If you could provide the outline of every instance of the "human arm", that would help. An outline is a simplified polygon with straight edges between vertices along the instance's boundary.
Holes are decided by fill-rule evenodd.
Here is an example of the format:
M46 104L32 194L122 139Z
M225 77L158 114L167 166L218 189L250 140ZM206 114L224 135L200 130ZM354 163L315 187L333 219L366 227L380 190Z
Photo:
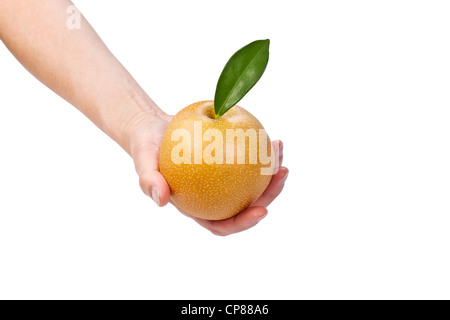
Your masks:
M1 0L0 5L0 38L8 48L27 70L48 87L78 109L103 131L119 144L134 160L142 190L160 206L166 205L170 200L170 188L158 168L158 156L162 135L171 117L159 108L113 55L82 15L79 29L71 29L67 27L67 9L73 5L71 1ZM266 191L263 201L258 200L255 206L247 209L232 220L216 222L193 219L214 233L223 235L241 231L257 223L266 212L265 206L281 191L282 186L272 184ZM282 174L286 169L281 169L278 175ZM277 181L276 175L272 181Z

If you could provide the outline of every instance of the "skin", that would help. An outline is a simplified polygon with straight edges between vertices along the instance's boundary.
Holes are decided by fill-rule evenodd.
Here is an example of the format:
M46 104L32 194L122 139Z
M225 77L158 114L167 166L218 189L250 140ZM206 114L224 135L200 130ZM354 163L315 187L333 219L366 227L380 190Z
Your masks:
M158 107L108 49L94 30L85 19L81 16L81 28L73 30L67 28L66 22L69 16L66 9L74 4L70 1L0 0L0 39L27 70L48 87L78 109L125 150L133 158L143 192L154 200L158 206L164 206L170 202L170 188L158 169L158 158L161 141L166 127L172 117ZM244 210L236 216L225 220L212 221L190 217L196 222L216 235L224 236L251 228L267 215L267 206L281 193L288 174L288 168L280 167L262 196L250 207ZM283 153L283 144L279 141L274 141L274 148L278 148L281 166Z

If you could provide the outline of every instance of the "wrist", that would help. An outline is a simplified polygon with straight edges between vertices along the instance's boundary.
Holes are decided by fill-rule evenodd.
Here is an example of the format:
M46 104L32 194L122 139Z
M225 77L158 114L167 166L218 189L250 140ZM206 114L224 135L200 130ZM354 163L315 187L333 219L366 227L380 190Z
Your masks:
M131 155L134 142L138 136L146 133L151 134L153 127L159 127L161 123L167 122L170 117L156 105L140 87L136 90L128 90L115 99L114 106L109 105L104 113L103 119L104 127L102 130L122 147L127 153Z
M128 154L132 155L135 147L142 142L151 141L158 143L166 126L169 121L170 117L164 112L149 98L150 101L144 103L138 102L133 98L126 107L126 111L120 126L120 137L118 137L116 141Z

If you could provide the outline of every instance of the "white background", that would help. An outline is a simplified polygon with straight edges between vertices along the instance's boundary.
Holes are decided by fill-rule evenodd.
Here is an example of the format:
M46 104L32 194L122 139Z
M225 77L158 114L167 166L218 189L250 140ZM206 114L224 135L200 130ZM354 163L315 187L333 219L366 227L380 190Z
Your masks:
M239 48L256 39L271 38L271 55L268 69L256 87L239 103L260 119L272 138L281 138L285 144L285 163L291 171L283 194L269 207L269 216L251 230L224 238L214 236L169 206L160 210L140 190L131 158L76 110L29 75L2 44L0 50L0 298L22 298L253 299L351 299L450 298L450 93L450 5L445 1L99 1L79 0L75 2L115 55L162 108L171 115L194 101L212 99L218 77L227 59Z

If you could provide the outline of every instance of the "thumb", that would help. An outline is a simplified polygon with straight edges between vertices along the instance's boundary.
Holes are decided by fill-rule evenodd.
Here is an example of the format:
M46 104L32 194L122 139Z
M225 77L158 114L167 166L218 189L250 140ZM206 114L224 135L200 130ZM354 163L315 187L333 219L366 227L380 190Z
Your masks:
M145 146L142 146L135 149L132 155L135 163L136 170L139 176L139 183L142 190L146 195L153 199L158 206L164 206L170 201L170 187L165 179L159 171L159 146L149 145Z

